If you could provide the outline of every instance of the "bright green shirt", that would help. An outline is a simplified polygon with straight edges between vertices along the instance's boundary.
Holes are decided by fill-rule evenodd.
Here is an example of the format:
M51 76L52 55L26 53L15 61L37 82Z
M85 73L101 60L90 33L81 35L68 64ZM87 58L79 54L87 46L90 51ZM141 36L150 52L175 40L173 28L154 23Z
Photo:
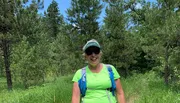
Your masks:
M106 89L111 87L111 82L106 65L103 64L103 68L102 69L99 73L95 73L91 72L89 68L87 67L89 66L84 67L86 68L86 73L87 89L86 94L84 98L83 99L83 103L110 103L109 100L110 98L111 103L116 103L116 99L115 98L112 94L112 92L106 90ZM72 81L77 82L81 78L82 74L82 69L79 69L75 74L72 80ZM116 79L120 78L120 76L116 70L114 66L111 65L112 70L114 74L114 79Z

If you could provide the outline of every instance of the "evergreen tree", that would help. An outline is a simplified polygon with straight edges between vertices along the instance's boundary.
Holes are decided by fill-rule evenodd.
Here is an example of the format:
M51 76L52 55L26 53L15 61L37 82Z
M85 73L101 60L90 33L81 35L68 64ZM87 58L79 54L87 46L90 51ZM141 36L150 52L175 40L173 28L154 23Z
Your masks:
M64 23L63 16L61 15L59 11L58 4L55 0L53 0L51 4L49 6L47 10L47 14L45 11L46 20L45 18L46 22L46 24L47 28L46 26L49 36L55 38L56 38L58 33L60 32L60 26L64 25Z
M170 75L174 75L170 72L172 71L174 67L171 66L170 62L170 58L175 51L177 51L179 40L178 41L179 35L177 32L180 30L177 28L179 25L179 19L176 12L173 10L178 7L179 3L177 0L174 0L170 1L158 1L157 5L155 4L150 5L150 3L141 2L142 9L137 10L135 7L131 6L131 8L132 12L131 12L133 19L134 23L137 24L134 28L136 28L137 33L140 33L141 37L140 38L142 48L144 51L146 53L157 61L161 62L163 66L164 78L166 84L169 84L169 81ZM149 57L147 56L146 56L147 58Z
M78 34L85 35L91 38L93 38L98 35L99 35L99 28L97 20L98 19L101 12L102 6L100 3L100 0L72 0L71 3L71 8L70 8L67 10L68 18L67 18L70 23L72 27L73 32L74 31L77 31Z
M3 60L2 51L0 49L0 77L3 77L4 75L4 67Z
M12 32L15 27L14 25L15 23L15 16L14 18L15 14L14 15L15 7L15 3L17 2L6 0L1 0L0 3L1 7L0 5L0 43L3 54L5 70L6 71L7 85L8 89L11 90L12 88L12 82L10 66L10 44L12 41L12 40L14 33Z
M106 16L104 20L105 32L105 34L108 38L104 43L106 47L104 51L105 51L105 55L104 58L106 62L114 64L117 68L125 69L126 75L129 75L129 69L130 65L134 63L134 57L135 55L134 50L134 46L136 43L132 41L132 36L130 36L130 32L127 31L128 17L129 16L125 13L124 4L125 4L124 2L120 0L115 0L117 1L109 2L107 3L109 4L108 7L106 9Z
M16 23L17 31L16 29L17 34L19 34L20 39L18 40L19 42L14 45L13 44L12 53L12 59L11 68L13 68L13 78L16 82L21 83L23 83L25 88L27 88L32 85L37 84L37 82L40 83L43 81L45 72L46 69L44 68L47 63L43 65L42 60L43 62L47 62L45 60L43 61L42 58L43 58L41 55L42 51L40 49L39 51L40 42L43 37L43 31L41 21L42 23L41 18L38 14L38 9L44 8L43 7L43 2L41 1L32 0L31 4L30 4L25 7L22 6L22 3L18 6L16 14Z
M100 0L72 0L71 2L71 6L68 10L67 8L67 19L69 24L68 27L69 30L66 32L68 33L71 40L70 44L71 46L70 51L73 52L74 56L72 57L76 59L73 61L78 63L74 64L73 63L74 67L78 67L81 65L85 65L82 59L82 48L86 41L93 38L95 39L99 39L100 38L99 27L97 19L99 18L101 12L102 6L102 5L100 2Z
M38 21L37 10L42 7L42 2L40 1L32 0L32 4L29 5L31 6L25 6L25 2L26 3L29 1L27 0L22 0L24 1L18 0L19 1L14 0L10 1L11 0L1 0L0 3L1 7L0 8L0 15L1 13L0 22L1 22L0 27L1 37L0 35L1 42L0 40L1 46L1 48L3 52L4 62L7 80L8 89L11 90L12 88L12 78L11 73L10 66L13 62L14 58L10 58L11 55L9 54L13 54L14 44L15 44L22 39L19 39L24 36L26 36L27 39L28 37L28 42L32 45L36 44L38 39L37 40L38 36L35 34L38 34L39 30L38 31L39 26L37 25ZM11 68L13 68L13 72L14 74L14 69L12 66Z
M38 37L40 37L40 33L42 30L42 25L40 20L41 18L39 14L38 16L38 10L43 8L43 2L41 1L32 0L31 4L30 4L25 8L24 9L22 5L19 6L22 6L18 8L17 15L17 22L16 20L17 24L17 31L19 35L20 38L23 38L23 36L26 36L28 42L32 45L36 45L40 38Z

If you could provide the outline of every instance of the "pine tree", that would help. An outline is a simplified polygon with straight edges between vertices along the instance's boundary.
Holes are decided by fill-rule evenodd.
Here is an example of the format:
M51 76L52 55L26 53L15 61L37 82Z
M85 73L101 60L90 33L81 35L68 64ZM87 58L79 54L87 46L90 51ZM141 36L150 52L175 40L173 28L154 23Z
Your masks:
M39 9L40 5L42 5L42 2L38 0L36 3L36 0L32 0L32 4L28 7L27 8L23 6L24 4L28 2L28 0L22 0L24 1L18 0L1 0L0 3L1 7L0 8L0 15L1 13L0 22L1 22L0 27L1 37L0 35L1 43L0 41L2 52L3 50L4 63L6 71L7 82L8 88L10 91L12 88L12 80L11 75L10 64L14 61L10 61L13 59L10 57L13 52L12 49L13 45L20 41L21 40L20 38L24 36L22 35L26 36L31 44L35 43L34 39L35 40L38 40L33 38L35 31L38 32L37 30L30 28L30 27L34 26L35 22L35 21L34 20L37 20L38 16L34 15L36 13L37 15L37 9ZM35 18L31 21L30 20L31 16L33 18ZM32 9L35 8L36 8L36 9Z
M16 16L16 25L17 29L16 31L19 36L18 41L14 46L13 44L12 53L12 57L11 57L13 61L11 64L11 68L13 68L14 81L23 83L24 87L27 88L32 85L36 84L37 82L41 83L43 81L46 68L42 68L47 64L43 65L42 62L46 62L46 60L43 61L42 58L43 58L41 55L42 51L40 49L39 51L41 39L45 37L42 37L44 34L41 17L38 14L38 9L44 8L43 7L43 2L41 1L32 0L31 4L30 4L25 7L23 7L23 3L21 2L18 7L17 9Z
M177 6L180 4L178 0L174 0L170 1L166 0L168 1L159 1L157 2L159 3L150 5L150 3L144 3L146 2L141 3L142 9L138 10L131 6L131 12L134 24L135 23L136 24L134 28L136 28L137 33L140 33L140 41L143 51L148 54L147 59L149 54L151 56L163 65L163 69L165 84L169 84L170 76L170 75L173 76L174 75L172 71L177 65L174 67L170 64L171 60L170 59L174 53L174 52L178 50L179 46L178 44L179 42L178 37L179 39L179 35L177 32L180 30L177 28L179 25L179 19L177 14L174 10L179 7Z
M47 14L45 11L45 16L47 28L48 33L50 37L56 38L58 33L60 32L60 26L64 25L63 15L61 15L58 7L58 3L54 0L53 0L51 4L49 6L47 10Z
M15 21L14 14L15 6L15 2L13 1L5 0L1 0L0 3L1 7L0 5L0 17L1 15L0 20L0 38L1 42L0 40L1 48L3 53L5 69L6 73L7 83L8 90L11 90L12 88L12 82L10 66L10 43L12 42L12 38L13 32L12 32L15 26L14 25Z
M135 43L133 42L131 37L127 30L128 18L127 14L125 13L124 4L125 4L124 2L120 0L115 0L117 1L109 2L108 1L108 5L106 9L106 16L104 20L104 25L105 29L104 29L107 39L105 42L106 47L104 51L105 51L105 55L104 56L105 62L111 63L117 67L119 70L119 68L124 69L126 75L129 75L129 69L130 65L134 63L134 58L135 54L134 51L134 47L133 47Z
M100 0L72 0L71 3L71 9L70 7L67 11L68 16L68 20L70 23L72 27L72 31L77 31L78 34L89 36L91 38L95 37L95 36L99 35L99 28L97 20L98 19L101 12L102 6L100 3Z
M43 2L41 1L32 0L31 4L30 4L25 8L23 8L22 3L18 5L20 6L16 8L18 8L16 14L17 12L16 23L17 21L16 27L17 25L17 31L19 35L20 38L24 38L22 37L25 36L27 37L27 41L32 45L38 44L36 43L38 42L40 38L39 39L40 35L39 37L42 27L41 29L42 25L40 20L41 18L39 14L38 16L38 10L43 8Z
M72 64L76 66L75 67L79 65L84 65L84 63L82 60L82 48L86 41L93 38L98 40L100 37L100 32L99 28L98 21L97 21L100 15L102 7L102 5L100 2L100 0L72 0L71 2L71 6L68 10L67 8L67 19L69 24L68 25L69 30L68 31L69 36L71 40L71 46L70 51L73 52L75 60L73 61L77 62L78 61L80 63L76 64Z

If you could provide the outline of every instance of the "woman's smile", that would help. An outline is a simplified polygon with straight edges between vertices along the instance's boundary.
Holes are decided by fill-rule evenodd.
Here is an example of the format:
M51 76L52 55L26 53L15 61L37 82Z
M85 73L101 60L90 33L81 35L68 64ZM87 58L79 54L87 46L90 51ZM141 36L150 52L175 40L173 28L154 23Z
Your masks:
M91 61L94 62L98 59L97 57L94 57L90 58Z

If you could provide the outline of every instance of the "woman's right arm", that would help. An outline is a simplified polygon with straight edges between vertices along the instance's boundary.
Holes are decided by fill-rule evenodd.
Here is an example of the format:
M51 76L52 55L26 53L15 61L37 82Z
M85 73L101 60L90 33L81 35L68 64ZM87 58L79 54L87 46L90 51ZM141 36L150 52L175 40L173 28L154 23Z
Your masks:
M80 90L78 84L78 82L74 82L73 85L72 95L72 99L71 103L80 103Z

